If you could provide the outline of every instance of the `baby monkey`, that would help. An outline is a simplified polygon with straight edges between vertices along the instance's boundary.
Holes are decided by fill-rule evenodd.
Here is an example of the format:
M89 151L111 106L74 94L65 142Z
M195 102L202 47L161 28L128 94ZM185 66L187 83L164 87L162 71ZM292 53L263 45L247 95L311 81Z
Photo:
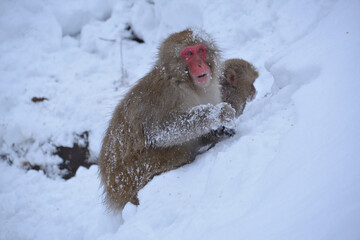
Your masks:
M247 102L253 100L256 94L256 90L254 86L254 82L258 76L258 72L252 64L244 60L240 59L230 59L224 62L224 73L220 79L222 98L223 101L229 103L236 111L236 115L237 117L242 114Z
M255 67L250 63L244 60L240 59L229 59L223 63L223 73L220 78L221 91L222 97L222 101L230 104L236 111L236 118L242 114L247 102L253 100L256 94L256 90L254 86L254 82L258 76L258 73ZM200 148L199 153L203 153L211 148L217 143L234 135L236 130L227 128L222 126L201 137L199 143Z

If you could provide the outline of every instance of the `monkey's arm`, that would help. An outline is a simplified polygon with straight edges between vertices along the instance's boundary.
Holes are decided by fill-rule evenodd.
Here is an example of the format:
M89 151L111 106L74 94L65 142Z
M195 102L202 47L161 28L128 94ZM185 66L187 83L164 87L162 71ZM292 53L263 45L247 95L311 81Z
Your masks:
M172 120L164 123L161 123L149 132L147 138L147 146L162 147L167 147L176 145L180 145L184 143L208 133L213 129L217 129L221 125L230 125L235 116L235 111L228 103L221 103L215 106L210 104L206 105L201 105L193 108L188 112L181 114L173 114Z

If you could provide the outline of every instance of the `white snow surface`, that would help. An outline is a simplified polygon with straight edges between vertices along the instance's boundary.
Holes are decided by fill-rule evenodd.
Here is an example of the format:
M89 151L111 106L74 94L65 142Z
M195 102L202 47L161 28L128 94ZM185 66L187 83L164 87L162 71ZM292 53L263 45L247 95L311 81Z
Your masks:
M0 154L13 160L12 166L0 160L0 239L189 239L360 239L360 12L360 1L309 0L255 1L164 0L122 1L82 0L74 1L34 0L30 1L1 0L0 8ZM151 69L160 42L171 33L188 27L202 28L214 38L222 51L223 59L240 58L248 60L258 68L260 75L254 84L259 93L235 122L237 134L201 155L193 163L156 177L139 192L140 206L127 204L122 213L110 213L104 205L96 165L78 170L75 177L67 181L60 179L56 165L61 160L51 154L55 145L71 146L75 135L89 130L90 150L94 159L99 152L103 135L114 108L128 88ZM20 167L25 162L47 166L49 176L34 170L26 171ZM142 44L125 39L131 34L125 30L128 25L146 42ZM30 99L34 97L48 97L48 101L34 104ZM122 59L120 55L120 39L122 39Z

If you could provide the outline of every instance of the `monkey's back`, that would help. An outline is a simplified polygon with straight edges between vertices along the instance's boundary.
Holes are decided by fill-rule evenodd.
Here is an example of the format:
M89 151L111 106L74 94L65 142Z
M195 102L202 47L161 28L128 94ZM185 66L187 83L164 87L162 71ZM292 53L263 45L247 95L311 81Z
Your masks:
M150 129L152 124L160 122L168 118L169 113L181 104L181 96L174 95L173 86L159 77L154 71L148 75L137 83L126 95L116 108L104 138L99 158L99 164L101 180L104 187L105 199L109 206L114 209L122 209L128 201L137 204L137 192L156 175L173 169L191 161L194 157L189 149L192 147L190 143L182 145L164 148L154 148L148 143L147 129ZM169 96L172 93L166 104L160 101L166 96Z

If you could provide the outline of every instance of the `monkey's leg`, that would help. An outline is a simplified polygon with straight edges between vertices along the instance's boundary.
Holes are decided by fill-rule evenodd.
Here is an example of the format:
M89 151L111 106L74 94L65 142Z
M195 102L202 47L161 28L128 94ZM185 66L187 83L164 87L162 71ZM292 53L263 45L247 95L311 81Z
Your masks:
M130 200L131 203L137 206L139 205L139 200L137 196L137 194L133 196Z

